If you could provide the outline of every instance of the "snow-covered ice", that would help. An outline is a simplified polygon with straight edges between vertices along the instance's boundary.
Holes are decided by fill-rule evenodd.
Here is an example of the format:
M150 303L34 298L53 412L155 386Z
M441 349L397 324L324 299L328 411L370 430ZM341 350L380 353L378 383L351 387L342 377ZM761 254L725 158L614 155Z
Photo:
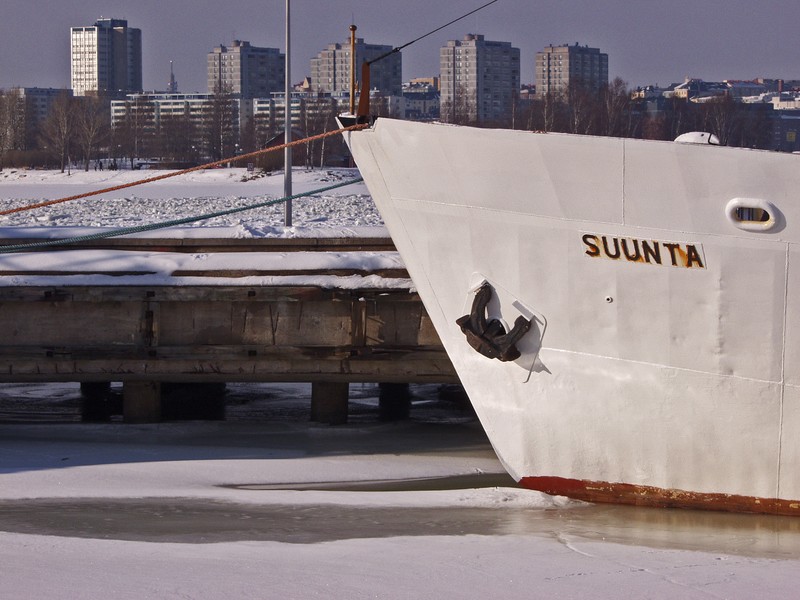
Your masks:
M256 205L283 197L284 183L282 174L255 176L240 168L202 171L86 198L0 216L0 238L50 239L56 237L76 237L115 229L154 224ZM262 253L230 252L214 254L73 250L63 248L48 252L26 252L0 255L0 271L15 272L14 276L0 277L0 285L190 285L194 283L230 285L230 278L172 277L173 272L183 270L305 270L329 266L362 270L403 268L397 252L369 253ZM284 226L284 204L279 204L198 221L182 226L132 234L136 237L181 239L226 238L389 237L363 182L292 200L292 227ZM152 177L151 171L74 171L70 174L51 171L8 169L0 172L0 208L11 209L130 183ZM313 285L351 289L393 287L410 288L409 279L386 279L370 275L345 277L284 275L239 277L236 282L242 285ZM360 178L356 169L297 170L293 171L293 193L300 194ZM129 276L68 275L73 272L127 272ZM23 275L24 271L57 271L66 275Z
M66 227L128 227L240 208L283 197L284 181L282 172L256 177L241 168L199 171L143 185L0 217L0 227L29 227L38 225ZM191 226L205 230L205 235L218 234L242 237L320 235L318 231L309 234L308 229L332 229L359 232L362 227L382 228L382 221L363 182L305 198L297 198L292 202L293 228L282 228L284 205L279 204L197 222ZM0 197L3 209L15 208L135 182L163 172L157 171L74 171L70 174L53 171L7 169L0 172ZM356 169L335 169L313 170L293 169L293 194L305 193L360 177Z
M476 422L394 422L363 421L338 428L297 422L245 423L171 423L141 426L105 425L0 425L0 598L298 598L692 598L788 598L794 595L799 563L797 526L783 519L621 507L595 507L516 488L416 489L415 479L501 473L501 468ZM317 482L369 482L414 479L403 491L344 490L313 485Z
M383 423L368 416L336 428L297 420L166 423L154 425L82 424L0 424L0 598L131 598L411 598L794 598L800 565L800 524L797 519L587 505L508 486L437 486L435 481L474 481L501 475L502 469L476 421L466 418ZM119 227L197 214L282 196L281 176L250 179L242 169L220 169L94 198L0 218L0 237L49 237L73 228ZM362 183L321 198L294 201L294 228L281 227L282 207L259 210L170 231L173 236L243 237L329 235L387 235ZM55 172L0 171L0 202L3 208L56 198L149 175L141 172ZM167 273L179 259L164 255L114 256L82 256L108 268L133 267ZM354 170L296 172L294 191L314 190L329 181L358 175ZM32 269L63 260L59 253L0 255L3 267L14 263ZM305 405L310 398L288 388L279 401ZM394 265L396 256L353 257ZM381 491L386 480L402 483L397 491Z

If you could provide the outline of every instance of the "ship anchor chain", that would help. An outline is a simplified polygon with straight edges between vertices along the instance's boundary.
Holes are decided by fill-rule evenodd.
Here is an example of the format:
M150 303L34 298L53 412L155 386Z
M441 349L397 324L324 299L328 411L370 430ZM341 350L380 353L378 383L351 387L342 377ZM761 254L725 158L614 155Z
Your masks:
M518 316L511 331L506 332L504 326L500 320L496 319L487 320L486 311L487 306L492 296L493 288L488 282L484 282L477 291L474 297L470 313L459 318L456 322L460 327L471 347L488 358L496 358L502 362L515 361L521 354L515 345L531 327L531 321L522 316Z

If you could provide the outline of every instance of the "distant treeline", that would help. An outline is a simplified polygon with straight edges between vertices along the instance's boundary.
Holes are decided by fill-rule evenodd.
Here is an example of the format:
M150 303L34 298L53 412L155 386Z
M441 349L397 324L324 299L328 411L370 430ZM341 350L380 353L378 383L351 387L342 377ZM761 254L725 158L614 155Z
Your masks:
M488 127L502 127L538 131L663 140L672 140L685 132L702 131L714 133L723 145L766 149L770 147L772 132L770 120L771 106L738 103L727 95L697 103L679 98L662 99L655 110L646 100L632 99L631 91L623 80L618 78L598 91L589 90L579 85L572 85L564 94L550 94L516 101L509 117L500 122L479 123L470 118L476 111L467 101L457 99L451 104L444 104L441 108L442 119L449 122Z
M74 97L65 92L53 100L45 117L38 117L30 102L14 90L0 91L0 166L65 168L68 164L78 164L85 169L124 164L132 168L139 158L157 159L162 164L195 164L232 157L278 143L283 126L262 118L251 118L240 128L238 121L238 110L232 94L222 89L198 112L187 109L184 114L158 115L154 104L145 99L126 102L124 114L111 126L110 99L93 96ZM616 79L599 90L589 90L575 84L564 93L515 99L505 119L491 122L476 122L477 112L464 94L456 94L456 99L439 107L442 120L458 124L592 135L668 140L690 131L705 131L715 134L723 145L770 149L772 138L771 106L736 103L730 96L722 96L699 103L677 98L663 99L655 106L644 100L634 99L624 80ZM333 137L295 150L294 162L311 166L340 164L350 159L341 138ZM336 102L327 109L303 114L300 134L309 136L335 128ZM258 161L257 166L266 170L282 167L282 156L269 156Z
M153 164L191 165L230 158L275 144L284 126L259 117L249 119L239 128L239 112L232 94L223 91L215 95L198 109L187 107L182 114L159 115L154 103L144 98L125 101L124 114L117 117L112 128L111 99L94 96L75 97L65 92L52 101L45 117L39 117L30 100L12 90L0 92L0 166L65 168L76 163L83 169L117 167L133 168L143 159L153 160ZM335 137L296 148L292 159L295 165L320 166L326 164L341 164L348 155L343 141ZM309 136L335 128L335 104L330 109L302 115L302 126L296 135ZM283 167L283 153L257 159L254 166L266 170Z

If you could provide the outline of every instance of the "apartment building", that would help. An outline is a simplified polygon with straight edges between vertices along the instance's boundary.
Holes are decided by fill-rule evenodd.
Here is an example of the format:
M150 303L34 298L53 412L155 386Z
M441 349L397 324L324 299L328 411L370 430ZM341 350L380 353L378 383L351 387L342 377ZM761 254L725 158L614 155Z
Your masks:
M327 93L349 93L351 77L351 47L349 41L344 43L332 43L311 60L311 85L313 91ZM398 96L402 93L402 55L398 51L371 65L370 74L370 88L383 95ZM392 51L392 46L365 43L362 38L357 38L355 46L356 80L360 80L362 63L370 61Z
M468 34L461 40L450 40L440 51L441 119L452 122L460 121L499 122L511 117L513 104L520 90L520 50L512 46L510 42L489 41L479 34Z
M245 99L268 97L274 92L283 90L285 82L285 55L276 48L254 47L248 41L234 40L230 46L221 45L213 49L207 56L207 74L208 92L213 93L223 90Z
M238 144L242 115L249 113L248 107L252 103L233 97L221 107L213 93L152 93L128 95L125 100L111 101L111 126L116 131L127 130L136 140L135 156L147 156L149 149L145 150L149 140L153 139L158 133L167 130L174 133L172 128L179 128L187 151L191 149L191 159L216 158L233 154ZM218 132L217 138L212 135L213 130ZM224 139L217 139L224 135Z
M584 89L591 92L597 92L608 83L608 54L600 52L599 48L591 48L587 46L575 45L549 46L536 54L535 63L535 82L537 95L541 97L549 94L562 95L567 93L571 86L579 85Z
M76 96L95 94L116 98L122 98L128 94L142 91L142 54L141 29L129 28L126 20L102 18L90 26L71 27L70 33L71 53L71 88Z

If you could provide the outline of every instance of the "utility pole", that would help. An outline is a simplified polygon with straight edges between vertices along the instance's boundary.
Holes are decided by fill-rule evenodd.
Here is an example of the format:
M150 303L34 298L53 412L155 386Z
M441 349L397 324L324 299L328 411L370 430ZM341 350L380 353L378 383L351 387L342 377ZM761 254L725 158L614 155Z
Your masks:
M287 146L291 142L291 101L290 36L290 0L286 0L285 11L285 36L286 40L285 63L285 137L284 141L287 145L284 150L285 169L284 186L284 195L287 199L284 205L284 223L286 227L292 227L292 202L290 198L292 195L292 148Z

